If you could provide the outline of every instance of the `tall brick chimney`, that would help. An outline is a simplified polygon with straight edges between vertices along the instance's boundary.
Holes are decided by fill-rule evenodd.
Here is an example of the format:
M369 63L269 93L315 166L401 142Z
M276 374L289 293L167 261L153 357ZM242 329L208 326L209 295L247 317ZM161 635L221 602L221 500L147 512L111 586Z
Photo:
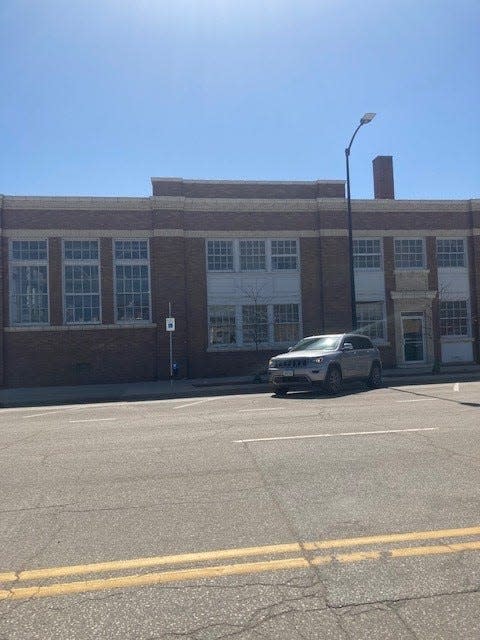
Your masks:
M394 186L393 167L392 156L376 156L373 161L374 193L374 199L394 199Z

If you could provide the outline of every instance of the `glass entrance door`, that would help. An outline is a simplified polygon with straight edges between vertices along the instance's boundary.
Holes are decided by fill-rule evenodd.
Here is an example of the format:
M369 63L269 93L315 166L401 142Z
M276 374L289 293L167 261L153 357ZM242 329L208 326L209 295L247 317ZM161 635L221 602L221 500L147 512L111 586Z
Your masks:
M424 320L423 316L420 315L416 316L402 316L402 325L404 348L404 360L406 363L423 362L425 361L424 334Z

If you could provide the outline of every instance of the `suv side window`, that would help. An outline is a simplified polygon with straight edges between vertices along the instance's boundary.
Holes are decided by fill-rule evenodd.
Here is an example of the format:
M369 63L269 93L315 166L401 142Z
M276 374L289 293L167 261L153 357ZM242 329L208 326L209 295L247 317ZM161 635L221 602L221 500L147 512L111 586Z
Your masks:
M361 345L357 348L366 349L371 349L374 347L373 346L371 342L368 338L364 337L358 337L357 339L359 340L360 344Z
M345 342L350 342L352 345L354 350L362 349L363 348L361 338L357 336L348 336L345 340Z

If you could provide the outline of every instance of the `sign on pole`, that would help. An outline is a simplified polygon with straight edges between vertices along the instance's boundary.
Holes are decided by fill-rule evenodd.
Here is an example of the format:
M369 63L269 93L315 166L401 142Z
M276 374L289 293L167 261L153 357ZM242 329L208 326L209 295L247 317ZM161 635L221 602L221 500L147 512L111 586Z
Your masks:
M169 318L166 318L166 330L167 332L171 332L175 331L175 318L171 317L167 317Z

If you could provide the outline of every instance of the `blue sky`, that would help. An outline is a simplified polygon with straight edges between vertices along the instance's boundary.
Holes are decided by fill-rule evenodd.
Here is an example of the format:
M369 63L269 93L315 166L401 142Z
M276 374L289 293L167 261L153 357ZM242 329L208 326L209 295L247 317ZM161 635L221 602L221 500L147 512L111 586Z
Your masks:
M99 0L0 0L0 54L1 100L0 193L15 195L151 195L150 176L177 176L187 178L280 180L345 179L344 149L364 111L377 112L376 120L361 129L351 150L352 198L372 198L371 160L377 155L393 155L397 198L471 198L480 196L480 38L480 2L474 0Z

